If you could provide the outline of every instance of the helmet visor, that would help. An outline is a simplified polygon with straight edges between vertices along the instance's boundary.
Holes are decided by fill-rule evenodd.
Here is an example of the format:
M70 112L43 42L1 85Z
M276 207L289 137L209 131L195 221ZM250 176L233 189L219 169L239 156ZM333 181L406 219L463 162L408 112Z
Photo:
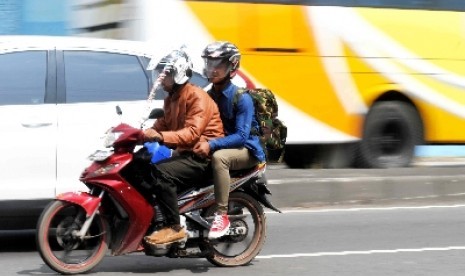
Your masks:
M161 82L164 78L164 77L168 75L172 75L174 71L174 67L170 64L160 64L160 63L154 68L155 69L151 71L152 79L154 82L158 80L159 81Z
M207 78L224 78L229 72L231 68L231 64L227 60L221 59L214 59L204 58L204 72Z

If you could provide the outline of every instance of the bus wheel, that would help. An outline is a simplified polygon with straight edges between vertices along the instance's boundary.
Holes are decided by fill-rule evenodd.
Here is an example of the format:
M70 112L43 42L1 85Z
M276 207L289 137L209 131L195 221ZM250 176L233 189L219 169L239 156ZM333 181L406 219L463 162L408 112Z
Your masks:
M359 146L359 156L358 161L362 167L377 168L384 168L405 167L409 165L413 159L415 146L422 143L423 139L423 128L421 119L415 107L408 103L397 101L391 101L387 102L381 102L377 103L372 107L367 115L364 127L362 140Z

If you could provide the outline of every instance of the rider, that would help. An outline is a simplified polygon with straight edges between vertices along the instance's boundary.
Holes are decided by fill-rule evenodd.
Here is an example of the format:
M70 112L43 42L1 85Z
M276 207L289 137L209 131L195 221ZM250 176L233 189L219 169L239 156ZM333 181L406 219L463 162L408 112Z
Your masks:
M212 87L209 93L218 105L226 136L198 143L194 149L196 154L206 157L212 153L212 159L213 177L217 209L214 220L208 235L210 239L218 238L226 234L230 226L228 215L228 203L230 183L229 170L236 170L250 168L265 161L265 155L257 135L258 123L255 117L255 111L252 97L247 93L242 93L238 96L237 103L234 103L238 87L230 81L236 74L240 64L241 55L238 49L234 44L224 41L217 41L206 46L202 53L205 64L205 73L210 82L212 82Z
M166 218L167 226L145 237L146 241L153 244L162 244L180 241L186 237L186 230L181 227L177 197L177 189L188 187L189 183L201 182L210 162L207 158L199 156L193 152L194 145L200 142L206 142L224 135L223 127L217 105L206 92L188 81L192 75L192 63L190 58L184 50L174 50L160 61L155 69L159 74L158 81L160 81L163 88L168 94L164 101L164 117L157 119L153 126L144 131L145 138L148 142L154 140L176 149L177 155L152 166L152 172L154 176L153 187L161 208Z

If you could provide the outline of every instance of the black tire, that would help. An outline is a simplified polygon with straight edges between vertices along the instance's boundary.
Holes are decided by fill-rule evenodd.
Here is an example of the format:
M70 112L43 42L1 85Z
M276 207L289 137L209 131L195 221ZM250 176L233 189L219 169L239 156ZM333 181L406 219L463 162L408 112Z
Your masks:
M364 127L363 136L359 146L358 158L357 162L361 167L376 168L388 168L405 167L410 165L414 155L415 146L423 143L423 128L421 119L415 107L408 103L397 101L390 101L388 102L381 102L377 103L372 107L367 115Z
M235 236L226 236L219 239L216 244L213 240L210 247L211 255L206 259L216 266L227 267L246 265L252 261L260 252L266 239L266 218L262 206L253 198L249 195L242 192L233 192L229 198L229 209L228 214L230 219L231 227L245 227L247 230L244 235L240 234ZM206 211L206 216L212 216L216 208L212 207Z
M38 221L36 238L37 246L40 255L46 264L52 269L62 274L75 274L87 272L99 264L102 259L105 255L108 249L108 242L110 238L107 224L101 216L96 215L91 225L87 234L89 238L82 241L76 238L72 235L72 231L79 230L85 219L85 213L82 207L71 203L60 201L53 201L45 208Z
M312 145L286 145L283 158L286 165L290 168L296 169L301 168L311 168L314 163L316 159L316 147Z

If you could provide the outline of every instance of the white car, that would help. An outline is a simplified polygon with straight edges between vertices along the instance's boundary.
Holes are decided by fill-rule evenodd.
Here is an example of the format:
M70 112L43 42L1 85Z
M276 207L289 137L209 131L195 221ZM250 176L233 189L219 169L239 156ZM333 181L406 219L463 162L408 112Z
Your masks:
M35 228L35 223L44 206L60 192L87 189L78 179L81 171L91 163L86 157L102 145L100 138L107 129L121 121L115 110L115 106L119 105L123 111L123 121L132 125L139 125L142 117L146 111L147 97L153 81L151 73L145 70L152 56L161 56L166 53L156 52L156 46L141 42L66 37L0 36L0 127L1 131L0 150L0 230L29 229ZM208 86L208 82L197 70L190 81L202 87ZM165 92L160 91L151 107L161 107ZM239 78L238 82L247 82Z

